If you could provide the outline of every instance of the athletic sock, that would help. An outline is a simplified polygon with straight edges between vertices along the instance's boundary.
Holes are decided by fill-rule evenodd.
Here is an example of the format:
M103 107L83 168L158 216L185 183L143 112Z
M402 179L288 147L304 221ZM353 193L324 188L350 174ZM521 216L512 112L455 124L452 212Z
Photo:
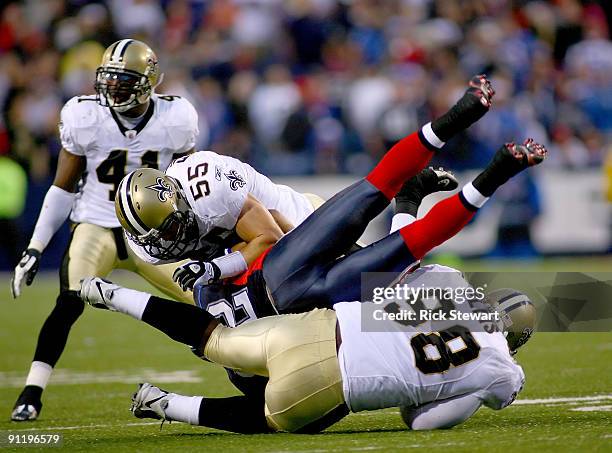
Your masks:
M40 389L40 394L44 390L51 376L53 370L52 366L44 362L40 361L32 361L30 369L26 381L26 387L30 386L35 387Z
M526 158L522 161L515 159L508 147L510 145L504 145L496 152L488 166L473 180L473 186L484 196L489 197L501 186L506 183L509 179L523 170L528 166Z
M458 133L466 129L481 118L489 110L481 102L481 100L471 92L475 88L470 88L454 106L446 113L440 117L431 122L431 129L440 140L447 141Z
M413 258L420 259L429 251L457 234L472 218L477 210L489 199L474 188L473 184L467 184L461 192L439 202L422 218L401 229L400 233Z
M235 396L224 398L203 398L200 406L199 415L199 425L217 429L246 434L267 433L274 431L268 426L264 410L264 401L260 398L256 398L244 396Z
M163 332L174 340L185 344L199 350L203 345L206 332L211 322L216 319L206 311L194 306L165 299L155 296L151 296L142 314L141 320Z
M372 184L390 200L399 192L404 182L413 177L427 165L433 155L433 151L440 148L445 144L436 135L431 128L432 124L428 123L418 132L413 133L401 140L389 150L377 165L366 178Z
M136 319L141 320L144 311L151 295L148 293L121 287L113 290L113 294L109 305L117 311L124 313Z
M416 216L411 214L401 212L403 213L398 213L393 216L390 229L389 234L391 234L412 223L416 220Z
M187 423L193 425L199 425L199 415L201 403L204 398L197 396L185 396L177 394L171 394L171 398L168 399L168 404L164 412L169 420Z

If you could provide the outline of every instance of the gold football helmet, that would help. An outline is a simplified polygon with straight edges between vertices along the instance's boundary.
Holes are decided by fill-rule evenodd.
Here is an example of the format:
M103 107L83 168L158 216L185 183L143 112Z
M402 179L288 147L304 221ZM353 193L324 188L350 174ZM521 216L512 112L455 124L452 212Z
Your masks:
M175 180L159 170L148 168L141 168L130 173L123 178L119 185L115 198L115 206L116 214L127 235L137 244L142 247L149 255L162 260L175 259L182 259L197 246L199 239L199 232L196 218L194 213L187 203L179 185Z
M516 290L507 288L504 288L489 292L486 296L484 302L490 305L499 314L500 320L500 326L506 338L511 354L514 355L517 351L517 349L527 342L533 333L537 319L535 306L531 301L528 296Z
M123 112L131 109L148 101L155 87L161 82L162 76L159 72L157 57L151 48L143 42L131 39L124 39L116 42L107 48L103 55L101 64L96 71L95 89L97 94L97 101L100 105L109 107L119 112Z

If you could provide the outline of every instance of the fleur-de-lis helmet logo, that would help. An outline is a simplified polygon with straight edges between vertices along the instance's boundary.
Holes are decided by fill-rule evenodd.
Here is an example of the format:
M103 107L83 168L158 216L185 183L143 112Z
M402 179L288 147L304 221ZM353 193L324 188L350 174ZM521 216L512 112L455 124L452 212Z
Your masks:
M172 186L161 177L156 177L156 183L152 185L145 187L156 192L157 192L158 199L162 202L166 201L173 196L174 192Z

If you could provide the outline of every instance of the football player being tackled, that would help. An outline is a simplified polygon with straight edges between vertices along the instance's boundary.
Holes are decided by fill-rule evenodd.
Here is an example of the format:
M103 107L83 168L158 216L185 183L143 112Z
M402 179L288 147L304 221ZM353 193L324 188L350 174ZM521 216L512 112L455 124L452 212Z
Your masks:
M96 71L95 96L78 96L69 100L62 109L59 130L62 145L55 178L46 195L30 242L15 270L11 285L13 297L20 296L23 283L31 284L37 272L41 255L55 233L69 216L72 223L72 234L60 269L60 292L52 311L41 328L32 364L23 390L17 400L11 418L15 421L35 420L42 409L41 395L66 344L71 327L84 310L83 302L76 295L81 278L92 275L105 276L117 268L135 272L173 299L190 302L192 297L173 282L172 275L176 266L154 266L141 260L127 247L122 230L114 212L114 198L119 183L127 171L142 167L166 169L173 159L193 152L198 130L198 118L195 109L188 101L177 96L157 95L153 91L161 80L157 57L149 46L137 40L123 39L109 46L103 54L101 65Z
M382 335L360 331L361 304L342 302L360 300L361 272L390 272L399 274L425 255L429 250L456 234L501 184L524 169L542 162L547 150L529 140L522 145L508 144L500 147L488 167L458 193L436 204L426 215L373 244L355 252L347 252L371 220L383 210L406 182L426 166L435 150L441 148L446 140L481 117L489 106L492 91L483 78L472 82L474 86L450 112L397 143L367 177L336 195L263 255L245 274L261 271L260 288L249 288L249 297L260 298L280 312L300 312L316 307L327 307L300 314L272 316L232 328L225 327L208 312L115 285L95 277L83 280L80 297L92 305L123 312L162 331L175 340L188 345L206 359L232 369L269 377L265 392L265 405L255 404L246 396L224 399L223 405L232 416L216 423L210 419L215 400L168 393L148 384L142 386L134 398L134 414L206 425L237 432L265 432L269 431L318 432L352 411L401 406L412 429L448 427L469 418L483 403L498 410L511 402L522 386L523 374L509 354L527 339L533 325L517 320L522 332L508 334L505 324L488 333L452 326L436 335L405 331ZM423 350L428 344L437 347L440 354L433 369L427 366ZM531 305L523 299L506 310L507 319L514 317L511 308ZM451 350L448 343L460 337L465 347ZM442 417L437 407L448 408L449 418ZM382 383L379 376L391 376Z

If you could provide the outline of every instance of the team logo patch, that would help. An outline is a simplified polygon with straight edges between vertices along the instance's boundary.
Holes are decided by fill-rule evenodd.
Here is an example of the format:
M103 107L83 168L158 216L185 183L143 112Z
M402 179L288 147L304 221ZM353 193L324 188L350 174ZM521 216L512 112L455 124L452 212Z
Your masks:
M172 197L174 192L171 186L160 177L156 178L156 184L148 186L146 188L157 192L158 199L162 202L166 201L171 197Z
M245 180L234 170L232 170L227 173L224 173L225 177L229 180L230 186L230 187L233 191L237 191L239 187L240 188L244 187L246 184Z

